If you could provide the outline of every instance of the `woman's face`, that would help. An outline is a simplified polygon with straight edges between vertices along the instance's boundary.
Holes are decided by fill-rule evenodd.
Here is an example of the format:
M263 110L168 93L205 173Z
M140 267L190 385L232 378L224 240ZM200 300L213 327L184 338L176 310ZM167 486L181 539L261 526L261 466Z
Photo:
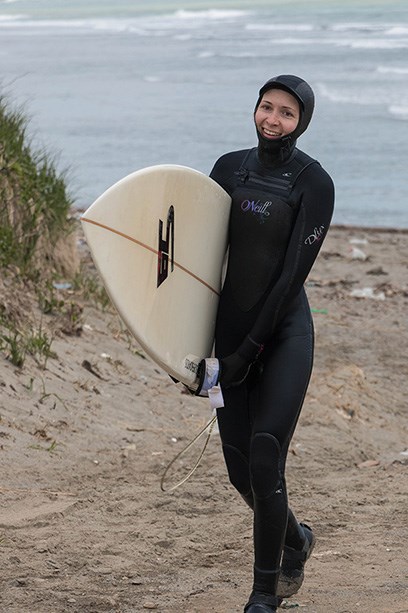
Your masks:
M270 89L264 94L258 107L255 113L255 122L258 132L265 138L271 140L279 139L295 130L299 121L300 115L300 111L299 104L296 98L284 90L278 89Z

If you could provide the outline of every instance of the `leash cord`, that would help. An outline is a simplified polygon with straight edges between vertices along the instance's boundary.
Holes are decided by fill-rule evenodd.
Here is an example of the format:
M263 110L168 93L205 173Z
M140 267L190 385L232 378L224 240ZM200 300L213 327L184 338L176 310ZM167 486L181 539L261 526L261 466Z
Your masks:
M184 449L181 450L170 462L167 466L161 478L160 487L163 492L169 492L173 491L185 483L193 474L197 469L206 450L215 424L218 417L215 415ZM164 484L167 475L170 469L175 463L179 459L186 453L208 429L208 433L202 449L198 458L194 466L190 470L184 478L174 485L166 488Z

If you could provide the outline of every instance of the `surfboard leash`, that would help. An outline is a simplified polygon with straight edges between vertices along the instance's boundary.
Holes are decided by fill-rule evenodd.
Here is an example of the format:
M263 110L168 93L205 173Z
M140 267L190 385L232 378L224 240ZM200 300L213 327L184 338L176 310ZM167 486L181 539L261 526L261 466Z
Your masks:
M192 441L173 458L167 466L161 478L160 487L163 492L170 492L175 490L186 482L194 473L197 469L206 450L217 419L215 414L211 419L197 435L192 440ZM174 485L166 488L165 485L165 480L168 473L171 468L175 463L178 460L188 451L208 429L208 432L203 447L195 464L189 471L186 476Z

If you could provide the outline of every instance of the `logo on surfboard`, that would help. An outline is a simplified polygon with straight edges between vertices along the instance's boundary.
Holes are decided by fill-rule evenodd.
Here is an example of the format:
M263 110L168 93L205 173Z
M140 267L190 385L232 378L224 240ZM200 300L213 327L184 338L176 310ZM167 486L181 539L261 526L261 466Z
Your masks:
M168 210L166 225L165 237L163 237L163 231L164 225L163 221L159 218L158 247L158 266L157 287L159 287L165 280L168 276L169 272L169 259L172 272L174 269L174 232L175 218L174 207L170 206Z

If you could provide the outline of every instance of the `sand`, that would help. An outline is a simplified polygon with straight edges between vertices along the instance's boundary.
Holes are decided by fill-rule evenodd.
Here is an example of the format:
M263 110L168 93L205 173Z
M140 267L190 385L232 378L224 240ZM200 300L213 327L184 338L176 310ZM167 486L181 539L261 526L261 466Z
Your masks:
M0 413L0 562L1 566L0 609L1 613L128 613L152 610L164 613L241 613L250 590L252 559L252 521L250 512L227 481L217 430L213 432L199 468L188 481L172 492L161 492L160 480L167 465L212 417L208 402L185 394L141 352L112 309L103 310L83 301L79 318L70 329L54 315L43 316L43 327L53 331L53 356L39 364L29 356L20 370L0 355L1 408ZM311 524L318 540L300 592L282 605L309 613L403 613L408 611L407 512L408 427L406 410L408 271L408 232L332 227L306 286L315 315L316 335L315 369L302 414L291 446L287 474L290 502L299 519ZM168 486L177 482L194 463L204 442L202 437L169 475ZM21 308L22 297L13 297L9 279L0 284L2 308ZM64 300L78 304L76 295L61 289ZM23 298L40 320L29 294Z

